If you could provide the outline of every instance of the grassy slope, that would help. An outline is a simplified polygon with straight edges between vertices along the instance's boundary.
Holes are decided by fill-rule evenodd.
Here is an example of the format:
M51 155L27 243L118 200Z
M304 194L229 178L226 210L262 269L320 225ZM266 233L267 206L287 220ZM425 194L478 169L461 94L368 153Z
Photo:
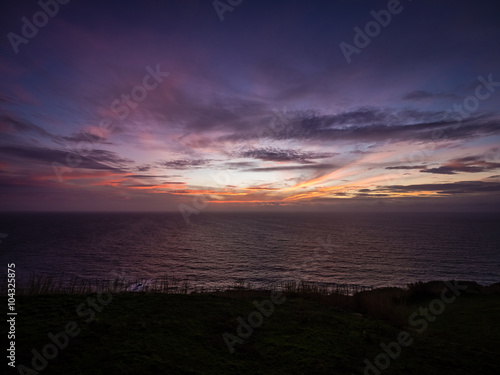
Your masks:
M42 374L248 374L361 374L364 368L363 359L372 359L381 352L380 343L394 341L401 329L388 322L342 311L326 303L291 296L273 312L243 345L236 344L236 353L230 354L222 338L224 332L236 334L238 316L247 317L255 308L251 301L269 299L269 293L257 293L238 298L218 295L116 294L111 302L89 324L76 314L76 308L88 297L81 295L58 295L18 297L17 307L20 314L17 319L17 364L31 365L31 348L41 349L49 340L46 334L61 332L68 321L75 321L83 329L56 358L52 360ZM410 347L403 348L402 353L383 374L498 374L500 367L500 295L464 295L446 307L445 311L421 334L411 331L415 341ZM430 299L422 299L405 308L407 317L420 306L428 306Z

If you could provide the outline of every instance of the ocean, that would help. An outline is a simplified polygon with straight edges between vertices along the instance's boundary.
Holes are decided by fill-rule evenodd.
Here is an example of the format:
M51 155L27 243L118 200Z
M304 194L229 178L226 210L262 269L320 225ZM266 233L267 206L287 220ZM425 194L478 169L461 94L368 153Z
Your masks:
M8 263L15 263L18 282L26 281L31 274L59 275L64 274L89 279L106 279L120 277L127 279L151 279L166 276L189 280L190 284L208 287L223 287L239 282L250 283L256 287L278 282L305 280L329 285L346 284L365 286L403 286L410 282L436 280L472 280L484 285L500 281L500 218L498 214L467 213L425 214L392 213L376 214L344 213L202 213L190 216L190 223L186 223L180 213L21 213L0 214L0 260L6 275Z

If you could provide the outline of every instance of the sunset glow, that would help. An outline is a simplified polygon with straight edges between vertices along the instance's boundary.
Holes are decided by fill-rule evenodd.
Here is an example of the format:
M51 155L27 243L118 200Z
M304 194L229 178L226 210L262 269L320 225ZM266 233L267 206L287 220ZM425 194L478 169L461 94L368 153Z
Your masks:
M192 205L195 198L211 209L254 209L270 207L295 209L371 209L374 205L388 209L444 209L489 210L500 202L500 130L499 121L500 87L498 29L491 27L498 20L481 7L448 7L441 29L455 31L445 34L417 25L427 14L440 12L441 4L401 2L403 9L368 47L346 59L339 44L352 43L353 27L368 22L372 5L367 3L365 19L356 2L306 3L290 8L280 1L265 5L247 1L220 21L209 2L148 2L148 19L142 17L142 5L136 3L137 12L122 13L120 3L93 4L68 2L30 42L15 45L5 37L0 58L1 87L0 150L1 205L3 210L133 210L176 211L181 203ZM21 32L21 18L35 12L27 4L13 7L2 18L3 35ZM481 18L483 23L471 23L473 39L462 37L469 20Z

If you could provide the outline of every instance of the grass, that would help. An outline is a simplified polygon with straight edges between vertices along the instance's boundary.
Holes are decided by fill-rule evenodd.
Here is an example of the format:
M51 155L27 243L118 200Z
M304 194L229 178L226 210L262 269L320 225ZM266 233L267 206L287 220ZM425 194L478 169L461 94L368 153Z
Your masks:
M80 294L104 291L110 291L114 293L127 292L138 292L167 293L180 294L217 292L232 290L269 289L282 290L287 292L316 293L327 295L334 294L350 295L373 288L371 287L347 284L334 284L328 285L304 281L285 281L258 288L242 281L224 286L210 287L190 283L189 280L172 277L166 275L155 279L143 279L127 280L123 278L107 279L86 279L72 275L60 274L55 276L48 274L31 274L27 281L17 282L16 289L16 295L66 294ZM0 284L0 295L7 295L7 276Z
M31 367L32 349L40 351L49 341L48 334L62 331L68 321L76 322L81 331L57 357L51 360L41 374L218 374L363 374L365 358L371 361L382 352L380 344L394 342L402 329L409 331L415 343L403 350L382 374L497 374L500 367L500 286L481 287L472 282L465 293L447 306L422 334L408 323L408 317L421 307L428 307L432 300L441 295L440 282L411 284L407 289L387 288L359 292L353 295L310 283L291 283L278 286L285 293L286 302L274 306L274 311L242 344L235 344L235 352L231 355L221 335L226 332L237 336L238 317L247 318L256 308L252 302L270 300L271 290L254 290L239 284L227 289L208 292L174 293L168 288L165 293L135 293L120 291L113 292L111 301L89 322L84 322L88 315L79 316L76 309L83 304L88 309L87 298L96 298L95 292L55 294L51 293L28 293L16 297L17 316L16 321L16 363ZM46 287L34 289L40 291L54 290Z

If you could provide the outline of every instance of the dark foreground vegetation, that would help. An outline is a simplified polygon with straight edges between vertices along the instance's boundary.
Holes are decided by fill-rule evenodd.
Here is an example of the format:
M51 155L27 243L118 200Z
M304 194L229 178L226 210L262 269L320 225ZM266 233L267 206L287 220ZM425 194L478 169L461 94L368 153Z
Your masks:
M328 290L312 284L291 284L279 290L254 290L238 287L223 291L185 293L144 293L122 292L48 294L16 295L16 309L15 368L7 366L8 359L4 357L2 367L12 374L166 374L464 374L499 374L500 367L500 284L484 287L474 283L457 283L429 282L409 285L407 289L385 288L359 292L353 295Z

